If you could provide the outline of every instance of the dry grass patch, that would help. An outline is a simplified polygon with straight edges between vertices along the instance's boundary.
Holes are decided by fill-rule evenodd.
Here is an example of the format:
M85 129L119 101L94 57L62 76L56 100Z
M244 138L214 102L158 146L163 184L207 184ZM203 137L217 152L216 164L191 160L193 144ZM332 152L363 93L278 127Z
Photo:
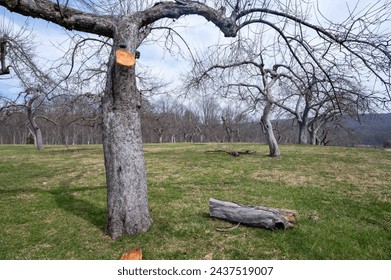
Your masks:
M287 173L286 171L282 170L257 170L251 174L251 178L259 182L279 182L282 184L295 186L312 185L322 183L319 179L312 176L305 175L300 172L291 172Z

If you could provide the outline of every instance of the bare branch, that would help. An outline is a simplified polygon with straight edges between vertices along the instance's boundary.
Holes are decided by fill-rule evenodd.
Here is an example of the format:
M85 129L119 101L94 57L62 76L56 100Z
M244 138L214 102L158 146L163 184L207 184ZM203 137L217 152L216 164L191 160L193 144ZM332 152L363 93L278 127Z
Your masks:
M27 0L0 0L0 5L5 7L9 10L26 16L30 16L36 18L40 18L60 25L67 29L87 32L108 37L113 37L113 33L115 29L115 23L112 16L105 16L83 12L75 9L54 3L48 0L37 0L33 1Z

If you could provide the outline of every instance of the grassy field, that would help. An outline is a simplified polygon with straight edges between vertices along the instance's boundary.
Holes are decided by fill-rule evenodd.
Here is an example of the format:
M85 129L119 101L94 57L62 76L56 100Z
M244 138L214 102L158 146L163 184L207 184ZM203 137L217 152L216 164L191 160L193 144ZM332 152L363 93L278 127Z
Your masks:
M142 247L144 259L202 259L211 252L214 259L391 259L391 152L376 150L333 147L321 147L290 145L281 147L283 156L277 159L267 157L267 146L254 144L147 144L145 150L147 166L150 210L154 223L148 233L125 237L114 242L104 234L106 194L102 146L79 146L67 148L62 146L48 146L42 151L36 151L33 146L0 146L0 259L118 259L125 251ZM208 201L210 197L247 204L294 209L299 213L297 226L293 229L282 231L270 231L242 226L229 232L220 232L215 229L233 226L229 223L209 218ZM214 149L237 150L256 150L258 154L235 157L222 153L205 153Z

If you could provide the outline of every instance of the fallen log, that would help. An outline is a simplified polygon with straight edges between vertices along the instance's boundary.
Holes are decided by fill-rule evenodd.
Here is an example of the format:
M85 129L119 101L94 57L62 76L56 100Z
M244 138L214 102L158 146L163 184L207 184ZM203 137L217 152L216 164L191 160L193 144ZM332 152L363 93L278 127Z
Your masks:
M249 226L263 228L271 230L292 228L296 222L296 212L291 210L258 206L244 205L228 201L224 201L212 198L209 198L209 205L210 217L216 218L228 221L232 223L241 224Z
M232 156L238 157L240 155L251 155L256 154L256 151L253 151L247 150L243 152L241 151L233 151L217 150L214 150L210 151L205 151L208 153L217 153L219 152L226 153Z

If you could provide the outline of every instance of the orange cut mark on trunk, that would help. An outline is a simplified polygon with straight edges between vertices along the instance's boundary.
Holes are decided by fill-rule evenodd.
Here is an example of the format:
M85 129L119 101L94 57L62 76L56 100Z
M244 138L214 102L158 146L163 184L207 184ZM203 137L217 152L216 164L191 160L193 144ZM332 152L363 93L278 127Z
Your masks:
M130 67L134 65L136 61L134 57L128 50L122 49L118 49L116 52L116 62L121 65L125 66Z

